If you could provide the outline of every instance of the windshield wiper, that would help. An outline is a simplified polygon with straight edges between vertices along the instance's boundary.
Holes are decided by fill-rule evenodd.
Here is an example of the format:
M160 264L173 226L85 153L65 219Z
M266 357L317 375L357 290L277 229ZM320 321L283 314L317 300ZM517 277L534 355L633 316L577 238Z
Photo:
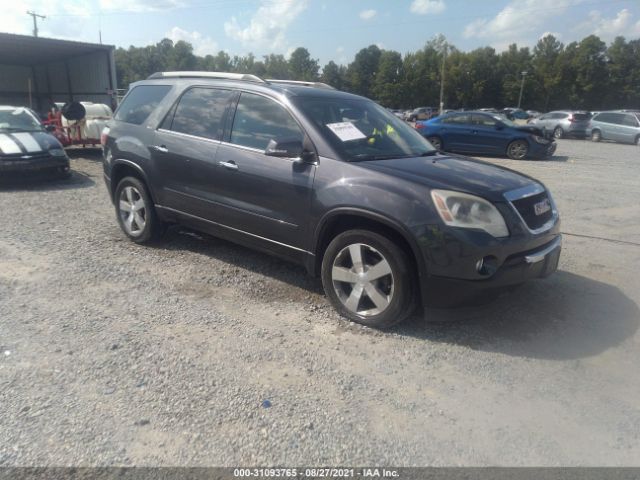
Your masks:
M0 130L16 131L25 132L36 132L43 131L40 129L22 127L0 127Z
M437 154L438 152L438 150L432 150L423 153L417 156L422 157L433 156Z

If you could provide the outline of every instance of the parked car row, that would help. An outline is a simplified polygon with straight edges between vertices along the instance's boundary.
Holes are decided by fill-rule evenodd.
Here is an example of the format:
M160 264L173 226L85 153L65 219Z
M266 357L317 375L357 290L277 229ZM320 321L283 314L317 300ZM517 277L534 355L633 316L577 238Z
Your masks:
M556 111L550 112L530 121L529 124L551 132L555 138L573 137L582 138L589 138L593 141L609 140L624 143L629 143L640 145L640 110L612 110L591 113L583 111Z
M485 154L506 155L510 158L520 160L531 158L537 159L552 156L556 149L556 144L551 137L542 130L534 126L528 125L518 125L503 115L484 111L472 111L468 112L455 112L442 115L427 121L417 121L415 127L437 150L477 154Z

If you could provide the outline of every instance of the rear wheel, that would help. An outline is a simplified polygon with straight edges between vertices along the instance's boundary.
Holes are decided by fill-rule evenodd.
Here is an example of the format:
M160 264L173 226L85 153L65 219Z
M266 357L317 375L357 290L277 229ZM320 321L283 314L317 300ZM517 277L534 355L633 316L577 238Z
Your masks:
M529 148L527 142L523 140L515 140L508 145L507 150L507 154L511 159L520 160L525 159L528 153Z
M558 126L554 129L553 134L556 139L560 139L564 137L564 130L559 126Z
M336 310L345 317L353 321L375 328L387 328L407 318L415 308L417 282L406 253L387 237L368 230L350 230L339 235L329 244L323 258L322 267L322 280L325 293Z
M640 146L640 135L638 135L637 137L636 135L635 141L635 145Z
M593 130L591 133L591 140L594 142L600 142L601 140L601 132L598 130Z
M155 240L160 237L164 230L164 226L157 216L155 210L154 206L145 184L137 178L133 177L126 177L121 180L116 188L115 195L115 205L117 217L120 227L129 238L137 243L146 243Z
M430 136L432 137L428 137L428 141L431 143L434 148L438 150L442 150L442 142L440 138L435 136Z

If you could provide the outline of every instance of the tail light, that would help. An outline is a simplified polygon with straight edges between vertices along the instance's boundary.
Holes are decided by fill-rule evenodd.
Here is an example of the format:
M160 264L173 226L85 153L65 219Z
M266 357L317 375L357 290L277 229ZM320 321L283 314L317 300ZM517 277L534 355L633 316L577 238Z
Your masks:
M414 126L415 129L420 130L424 128L424 124L419 122L416 122Z
M103 147L106 145L107 139L110 129L109 127L104 127L101 133L100 140L100 142Z

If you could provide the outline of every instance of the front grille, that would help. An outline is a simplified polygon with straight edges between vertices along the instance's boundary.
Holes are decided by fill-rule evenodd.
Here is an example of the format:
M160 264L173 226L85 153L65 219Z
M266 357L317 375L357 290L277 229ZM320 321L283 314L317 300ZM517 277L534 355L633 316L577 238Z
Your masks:
M553 218L553 207L550 199L545 191L537 194L514 200L511 202L527 225L532 231L542 227ZM539 215L536 214L535 209L535 205L546 200L549 202L550 208L545 212Z

